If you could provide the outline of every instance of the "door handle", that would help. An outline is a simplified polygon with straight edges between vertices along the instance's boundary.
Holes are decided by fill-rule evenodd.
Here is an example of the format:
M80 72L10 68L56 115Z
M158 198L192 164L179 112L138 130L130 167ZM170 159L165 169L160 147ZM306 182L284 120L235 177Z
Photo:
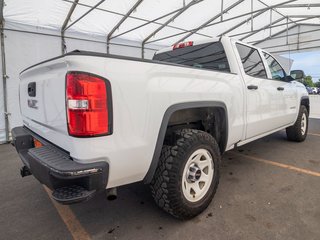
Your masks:
M278 87L277 90L279 91L283 91L285 89L282 87Z
M250 90L257 90L258 88L258 86L254 85L250 85L246 87Z

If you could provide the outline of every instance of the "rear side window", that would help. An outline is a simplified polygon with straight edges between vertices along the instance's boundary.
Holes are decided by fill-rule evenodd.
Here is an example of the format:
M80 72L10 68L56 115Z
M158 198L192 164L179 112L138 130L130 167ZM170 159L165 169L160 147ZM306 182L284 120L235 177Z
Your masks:
M267 78L266 70L265 69L261 58L259 53L256 49L240 44L237 43L236 45L246 74L254 77Z
M266 53L264 53L264 57L266 58L268 65L269 69L270 69L272 77L272 79L276 80L280 80L284 81L284 80L286 76L285 72L279 63L270 55Z
M172 63L184 65L199 68L214 70L221 71L230 72L230 70L228 62L223 46L221 42L212 42L214 43L209 43L175 49L167 52L156 54L153 59L154 60Z

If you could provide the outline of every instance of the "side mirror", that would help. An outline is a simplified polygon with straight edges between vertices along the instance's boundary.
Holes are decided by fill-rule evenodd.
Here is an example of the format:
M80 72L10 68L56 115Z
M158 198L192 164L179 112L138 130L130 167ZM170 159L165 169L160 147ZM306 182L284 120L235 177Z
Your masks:
M300 70L293 70L290 72L290 76L295 80L302 80L305 76L305 75L304 71Z
M296 80L290 75L289 75L285 77L285 81L288 82L290 82Z

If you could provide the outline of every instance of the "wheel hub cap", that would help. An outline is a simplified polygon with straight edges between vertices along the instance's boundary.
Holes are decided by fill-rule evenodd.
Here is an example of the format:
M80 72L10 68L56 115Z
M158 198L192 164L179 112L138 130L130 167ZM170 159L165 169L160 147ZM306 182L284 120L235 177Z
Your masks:
M302 135L304 135L306 131L307 125L307 118L305 112L302 116L301 123L301 131Z
M199 180L201 176L201 169L194 163L192 163L189 168L188 172L187 173L187 180L189 180L191 182L195 182Z
M202 199L206 194L210 188L214 175L214 164L212 156L208 150L204 149L198 149L190 155L188 160L185 165L182 178L182 191L184 196L188 201L192 202L196 202Z

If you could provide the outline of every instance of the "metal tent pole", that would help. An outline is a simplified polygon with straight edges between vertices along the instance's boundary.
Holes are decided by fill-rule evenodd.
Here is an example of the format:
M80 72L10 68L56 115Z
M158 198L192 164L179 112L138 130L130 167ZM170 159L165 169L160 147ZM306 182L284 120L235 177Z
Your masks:
M224 6L224 2L225 1L221 0L221 13L220 11L221 15L221 21L223 21L223 17L224 9L223 11Z
M274 10L270 9L270 25L272 22L272 11ZM269 33L269 35L270 37L272 33L272 29L270 28Z
M9 142L9 121L8 116L9 116L7 104L7 81L8 77L6 71L6 63L5 52L4 37L5 39L4 32L4 18L3 14L4 0L1 0L0 3L0 23L1 31L0 29L1 47L1 54L2 70L3 90L4 111L5 123L5 132L6 138L5 136L6 142Z
M320 4L287 4L289 5L281 6L276 7L278 8L309 8L316 7L320 7Z
M136 10L136 8L144 1L142 0L138 0L134 5L122 18L114 27L109 33L107 36L107 53L109 53L110 44L110 40L113 34L121 25L131 14L132 12Z
M320 44L319 46L307 47L300 48L299 51L302 50L307 50L316 49L320 49ZM284 53L290 51L288 50L281 50L277 51L270 51L270 53ZM298 51L297 49L295 50L290 49L291 53L293 51Z
M299 51L300 43L300 27L302 26L298 25L298 29L297 42L297 48ZM288 33L287 36L289 35Z
M273 11L282 16L283 17L287 17L285 15L280 12L276 9L275 8L271 8L271 13ZM269 5L265 3L261 0L259 0L257 1L263 4L263 5L268 7ZM286 5L281 5L276 8L283 8L287 6L291 6L288 4ZM293 19L292 21L289 17L289 21L291 21L292 23Z
M176 44L183 41L194 34L195 33L201 29L202 29L212 22L220 17L225 13L229 11L244 1L245 0L239 0L233 4L225 9L221 12L208 20L197 28L191 31L192 32L188 34L182 38L177 41L176 41L175 45ZM219 22L224 22L223 20Z
M74 0L73 4L71 6L67 16L62 26L61 31L61 44L62 54L64 54L66 49L65 40L65 36L64 36L66 28L75 9L79 1L80 0Z
M250 42L254 45L259 44L265 41L272 39L273 37L285 32L286 32L286 36L282 36L285 37L289 36L291 35L287 33L287 32L294 27L298 26L297 25L293 25L295 26L288 27L285 29L275 33L270 36L270 37L256 41L252 42ZM311 15L307 18L295 21L293 21L289 24L293 23L296 23L310 19L320 17L320 15ZM272 26L274 27L286 25L288 24L286 23L282 24ZM296 16L303 17L303 15L302 15L298 15Z
M277 27L284 26L288 24L296 24L293 26L297 26L297 23L308 20L313 18L317 18L317 16L312 16L310 17L304 18L299 20L293 21L292 21L289 23L285 22L287 23L282 23L274 25L272 25L264 27L264 29L268 29ZM232 35L230 35L230 37L234 37L239 36L245 34L249 34L253 33L254 34L260 31L262 31L258 29L258 30L244 32ZM285 19L287 18L286 16Z
M33 34L45 36L49 36L54 37L61 38L61 35L55 34L43 33L31 31L21 30L14 29L8 28L3 28L3 30L7 31L11 31L16 32ZM96 43L105 43L105 41L94 40L90 39L81 38L77 37L73 37L65 36L65 39L70 39L84 41ZM142 48L139 46L131 45L127 44L115 43L109 43L112 45L127 47L135 48L140 49ZM157 51L155 50L159 50L160 49L150 48L150 47L146 49Z
M153 40L148 42L149 44L155 42L170 38L178 36L184 34L188 32L192 32L192 34L191 35L195 33L195 31L200 31L198 30L202 29L219 24L230 21L236 19L246 16L251 15L251 13L255 13L262 12L269 10L278 6L292 2L296 1L298 0L290 0L280 3L256 10L252 12L251 11L249 12L225 19L222 21L211 23L207 25L198 27L190 30L163 37L158 39Z
M307 43L317 42L320 41L320 39L314 39L312 40L303 41L299 42L297 39L297 42L289 43L278 45L268 46L264 47L264 49L275 48L280 47L284 47L290 45L295 45ZM297 49L298 50L299 50L298 46ZM298 25L297 27L299 27Z
M140 25L130 29L124 32L123 32L111 37L110 40L111 40L118 37L126 34L140 28L150 24L152 23L156 24L156 20L157 21L164 18L169 16L181 10L183 8L178 8L180 9L177 9L166 14L149 21L144 23Z
M252 17L250 17L246 19L237 24L223 32L224 33L219 34L219 36L225 35L226 34L236 29L249 21L250 21L250 20ZM264 10L262 11L257 13L253 15L253 19L254 18L258 17L259 16L268 10Z
M273 37L281 34L287 31L288 30L292 29L293 28L297 26L295 25L292 26L287 29L282 30L271 35L270 37L263 39L257 41L251 42L251 44L256 45L268 40L272 39ZM285 36L284 36L282 37L287 37Z
M280 22L286 18L284 17L282 17L277 20L273 21L266 25L260 28L255 30L256 31L253 31L247 35L239 39L241 41L242 41L247 38L252 36L257 33L270 27L270 29L272 29L271 26L273 26L275 24Z
M287 16L286 21L286 31L287 29L286 34L286 41L287 45L289 41L288 34L288 30L289 32L288 28L288 24L289 20Z
M300 33L296 33L288 34L288 36L296 36L296 35L309 33L316 32L320 31L320 29L316 29L314 30L310 30L301 32L300 30ZM279 37L274 36L274 37L271 38L274 39L278 39L286 37L287 36L277 36ZM295 27L302 26L306 24L300 24L297 26L298 25L292 26L292 28ZM247 43L253 44L258 41L252 41ZM266 40L271 39L270 37Z
M142 42L142 58L144 58L144 49L145 45L149 39L159 32L160 31L175 19L183 13L192 6L203 1L204 0L194 0L190 2L186 5L178 12L158 28L146 37Z
M105 1L106 0L102 0L100 1L95 5L90 8L90 9L77 19L71 24L65 27L64 31L65 31L75 24L82 19L92 11L95 9Z
M181 8L173 11L172 12L165 15L154 20L146 20L146 19L134 16L129 16L128 18L137 20L145 22L147 24L153 23L160 26L163 24L156 21L159 20L163 18L181 10L183 8ZM121 16L125 16L125 14L109 10L96 7L95 9L100 11L105 12L116 15ZM190 31L182 28L170 25L167 25L168 28L170 28L187 32L191 32ZM79 2L78 5L81 6L92 9L92 6ZM204 34L197 33L195 34L207 37L212 37ZM71 0L61 0L65 2L73 3ZM116 35L116 36L110 38L112 39L117 37L120 35ZM132 29L127 31L132 32L130 31L137 29L135 28ZM140 28L139 26L136 28ZM142 26L141 24L140 26Z
M251 31L253 31L253 21L254 17L253 19L253 13L251 13ZM251 0L251 12L253 12L253 0Z

